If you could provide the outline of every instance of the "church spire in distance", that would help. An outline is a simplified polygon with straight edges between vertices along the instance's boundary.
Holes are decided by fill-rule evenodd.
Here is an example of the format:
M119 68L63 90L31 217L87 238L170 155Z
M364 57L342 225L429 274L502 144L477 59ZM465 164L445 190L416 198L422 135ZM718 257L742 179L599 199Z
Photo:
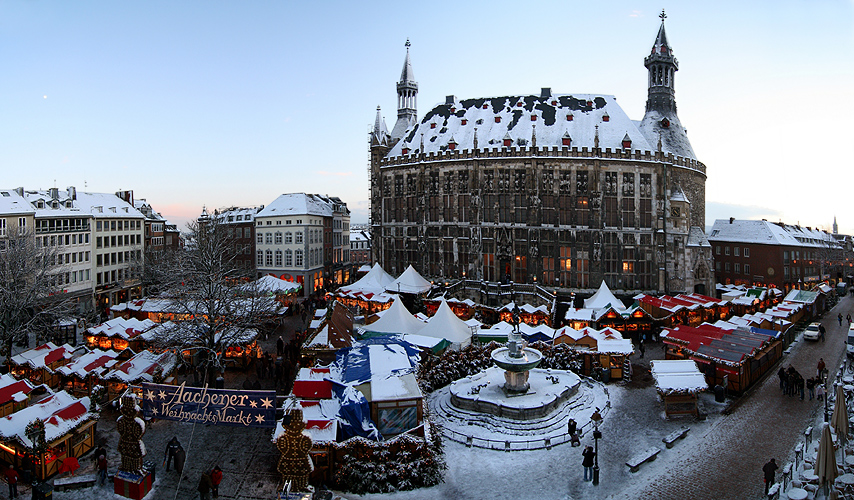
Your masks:
M660 111L676 111L674 77L678 67L678 63L667 40L664 21L667 16L663 9L660 15L661 24L650 54L644 61L644 65L648 70L649 75L648 84L648 98L645 111L655 110Z
M414 78L414 74L410 58L409 49L411 44L408 38L405 44L406 50L406 54L400 80L397 84L398 104L398 118L393 129L391 134L392 144L400 140L409 126L413 124L417 121L417 101L418 85Z

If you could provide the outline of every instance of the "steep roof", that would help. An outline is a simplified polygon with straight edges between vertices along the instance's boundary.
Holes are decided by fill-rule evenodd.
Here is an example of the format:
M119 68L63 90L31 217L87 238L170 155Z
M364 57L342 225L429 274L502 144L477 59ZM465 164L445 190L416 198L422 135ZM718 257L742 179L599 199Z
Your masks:
M35 214L36 211L30 203L14 189L0 189L0 214L7 215L20 214L18 215Z
M464 347L471 342L472 332L468 325L457 317L448 305L446 301L442 299L440 305L435 314L431 317L426 326L419 331L417 335L432 337L440 339L444 338L448 340L452 343Z
M733 220L717 219L714 224L708 239L714 242L729 242L795 246L818 247L836 247L838 243L831 234L818 229L774 223L764 220Z
M407 40L406 45L406 54L405 59L401 73L400 82L415 82L414 74L410 58L409 50L410 44L409 40Z
M415 318L408 310L398 297L385 312L380 319L373 323L364 327L367 332L412 334L417 333L425 327L425 323Z
M453 103L442 103L430 110L419 123L408 128L402 139L388 152L388 157L400 156L404 145L413 152L419 152L422 134L426 153L444 151L453 136L458 149L474 150L475 128L479 150L501 148L508 133L515 146L530 146L535 132L538 147L563 147L562 137L567 133L572 137L571 147L594 148L594 137L598 134L600 148L622 149L623 136L628 135L632 142L631 150L655 151L654 142L650 142L620 107L614 96L593 94L555 94L550 96L540 95L510 96L457 100Z
M386 290L391 292L408 293L422 293L428 291L433 285L425 279L416 271L412 265L409 265L405 271L393 282L386 286Z
M322 196L315 194L295 193L281 195L259 212L256 214L256 218L292 215L308 215L329 216L333 215L333 205L331 200Z
M622 310L626 309L625 305L613 295L603 279L599 288L590 298L584 300L584 308L589 309L598 309L610 306L618 310Z

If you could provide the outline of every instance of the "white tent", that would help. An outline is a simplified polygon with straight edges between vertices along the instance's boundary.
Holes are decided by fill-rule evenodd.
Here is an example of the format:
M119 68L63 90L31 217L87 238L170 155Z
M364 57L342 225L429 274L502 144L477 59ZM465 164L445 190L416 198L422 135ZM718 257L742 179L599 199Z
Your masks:
M339 291L346 293L359 291L377 294L384 292L385 288L394 281L393 277L384 271L380 265L376 263L365 276L354 283L340 288Z
M416 294L426 292L432 288L432 284L424 278L410 265L400 276L397 280L386 286L385 290L390 292L409 293Z
M266 275L251 283L241 286L246 291L256 291L259 293L288 293L300 289L302 285L289 281L283 280L277 277L269 275Z
M441 339L447 339L451 344L451 349L459 349L467 346L471 343L472 331L468 325L456 316L443 298L439 307L433 317L428 321L427 326L418 332L418 335L431 337Z
M620 300L615 297L603 280L598 290L592 297L584 300L584 309L600 309L609 305L614 308L621 311L626 309L625 305Z
M425 323L416 319L406 308L400 299L394 301L390 307L386 310L380 319L375 322L364 327L364 332L411 334L419 333L425 327Z

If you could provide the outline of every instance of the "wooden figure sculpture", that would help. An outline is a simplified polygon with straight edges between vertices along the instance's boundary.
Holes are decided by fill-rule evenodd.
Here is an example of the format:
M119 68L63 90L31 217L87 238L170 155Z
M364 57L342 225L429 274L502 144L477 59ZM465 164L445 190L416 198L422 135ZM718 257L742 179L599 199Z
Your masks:
M145 431L145 423L138 415L140 410L136 395L129 393L121 397L121 415L117 421L117 429L120 435L120 439L118 449L122 458L120 470L137 474L142 471L142 458L146 453L141 438Z
M286 415L284 421L291 420L284 427L284 432L276 439L276 445L281 454L277 468L285 482L290 481L292 485L291 490L297 492L306 491L308 486L308 478L312 468L309 456L309 451L312 446L311 438L304 433L305 425L301 409L292 409Z

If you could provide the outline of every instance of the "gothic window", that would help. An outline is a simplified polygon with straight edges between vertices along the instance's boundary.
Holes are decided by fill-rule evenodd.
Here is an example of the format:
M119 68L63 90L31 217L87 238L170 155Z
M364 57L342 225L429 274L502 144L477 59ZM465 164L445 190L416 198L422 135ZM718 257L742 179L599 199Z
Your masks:
M399 197L403 195L404 191L403 190L403 176L401 175L396 175L394 181L394 188L395 196Z
M634 173L623 173L623 179L622 192L623 196L629 196L633 197L635 193L634 177Z
M406 179L407 187L407 194L413 197L416 193L417 187L417 183L415 175L408 175Z
M383 196L386 197L391 197L392 195L391 189L393 180L391 176L390 175L385 177L383 184Z
M638 227L647 229L652 228L652 199L643 199L643 198L639 200L639 219L640 217Z
M634 198L624 198L621 200L622 208L622 227L627 228L631 228L635 227L635 202Z
M618 209L616 196L607 196L603 198L605 225L611 227L618 227L619 225L620 214Z

